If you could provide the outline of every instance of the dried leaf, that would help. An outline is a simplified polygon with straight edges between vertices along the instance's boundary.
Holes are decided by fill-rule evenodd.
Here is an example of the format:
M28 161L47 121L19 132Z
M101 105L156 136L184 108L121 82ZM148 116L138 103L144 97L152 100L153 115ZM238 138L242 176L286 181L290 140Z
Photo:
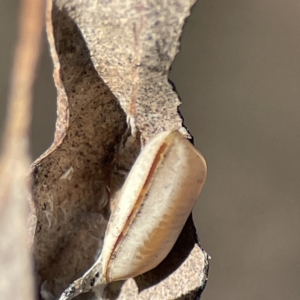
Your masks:
M34 253L41 299L57 299L67 286L92 266L101 250L105 229L113 202L143 144L156 133L165 130L180 130L185 136L189 136L178 113L179 100L168 81L169 68L177 52L183 24L194 1L175 0L163 1L94 1L48 0L47 29L54 66L54 78L58 93L58 116L54 144L32 167L34 180L33 199L36 211L36 219L34 243ZM206 281L207 257L198 244L193 223L190 217L172 252L157 268L137 278L108 285L108 299L196 299ZM94 299L92 293L79 295L76 299Z

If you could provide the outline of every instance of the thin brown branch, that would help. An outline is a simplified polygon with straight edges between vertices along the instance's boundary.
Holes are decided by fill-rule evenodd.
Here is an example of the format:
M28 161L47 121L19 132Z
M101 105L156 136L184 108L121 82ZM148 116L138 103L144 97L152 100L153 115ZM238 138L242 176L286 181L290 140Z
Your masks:
M4 151L11 151L11 143L20 143L20 139L24 139L27 135L30 121L31 107L31 90L33 83L38 58L41 35L43 27L43 7L44 1L40 0L23 0L20 14L19 31L19 36L16 48L12 76L9 99L9 103L4 142Z
M31 109L32 87L36 68L43 25L43 0L22 0L21 5L19 28L19 33L14 60L8 104L8 110L3 142L3 149L0 161L0 235L1 242L0 247L0 265L2 272L0 272L0 299L30 300L34 299L34 293L31 258L28 249L28 232L27 223L29 210L27 200L28 183L26 180L26 174L30 165L29 154L28 132L31 116Z

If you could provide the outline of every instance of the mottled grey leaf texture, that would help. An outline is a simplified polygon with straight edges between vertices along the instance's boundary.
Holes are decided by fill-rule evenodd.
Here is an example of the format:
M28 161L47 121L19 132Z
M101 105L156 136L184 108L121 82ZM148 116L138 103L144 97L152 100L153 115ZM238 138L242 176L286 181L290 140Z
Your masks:
M153 135L164 130L179 130L186 138L190 137L178 112L179 100L168 81L168 72L179 46L179 39L185 19L195 1L178 0L156 1L94 1L48 0L47 30L54 67L54 77L58 95L58 116L54 143L48 151L34 163L32 170L34 179L33 200L36 211L36 222L33 226L34 238L34 254L40 300L58 299L62 292L75 280L83 275L93 264L100 253L111 207L115 205L114 200L141 148ZM171 253L157 268L136 278L110 284L106 290L106 299L198 299L206 283L208 260L207 255L199 246L193 222L190 217ZM79 295L74 299L100 299L90 292Z

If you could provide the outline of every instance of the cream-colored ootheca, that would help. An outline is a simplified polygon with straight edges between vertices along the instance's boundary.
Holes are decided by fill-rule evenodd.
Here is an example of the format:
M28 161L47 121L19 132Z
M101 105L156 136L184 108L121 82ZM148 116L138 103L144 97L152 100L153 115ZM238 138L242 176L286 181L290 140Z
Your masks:
M115 209L111 215L105 235L102 253L92 268L85 273L83 277L74 282L63 294L60 299L70 299L79 294L90 290L93 286L134 277L153 269L166 257L174 245L184 225L205 182L207 170L205 160L192 144L177 131L166 131L156 135L145 147L140 154L132 168L123 186Z

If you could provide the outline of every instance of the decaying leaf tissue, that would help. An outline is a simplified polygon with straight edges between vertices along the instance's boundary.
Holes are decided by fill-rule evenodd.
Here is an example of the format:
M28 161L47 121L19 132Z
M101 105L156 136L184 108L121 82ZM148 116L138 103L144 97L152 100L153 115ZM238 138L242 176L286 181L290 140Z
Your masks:
M185 19L189 14L194 0L141 1L133 0L95 1L49 0L47 11L47 31L54 67L54 76L58 97L57 103L58 115L54 142L50 149L32 165L33 191L32 199L35 209L35 222L32 227L34 260L36 270L39 299L58 299L70 284L82 276L88 269L96 267L102 249L105 231L111 211L118 207L121 188L141 150L154 136L163 131L177 131L186 138L190 137L178 113L179 100L168 81L168 72L179 46L179 39ZM114 282L106 286L101 299L199 299L207 277L208 256L199 245L191 216L170 253L157 267L132 279ZM74 299L98 299L94 290L82 286L77 289L88 292L77 295Z

